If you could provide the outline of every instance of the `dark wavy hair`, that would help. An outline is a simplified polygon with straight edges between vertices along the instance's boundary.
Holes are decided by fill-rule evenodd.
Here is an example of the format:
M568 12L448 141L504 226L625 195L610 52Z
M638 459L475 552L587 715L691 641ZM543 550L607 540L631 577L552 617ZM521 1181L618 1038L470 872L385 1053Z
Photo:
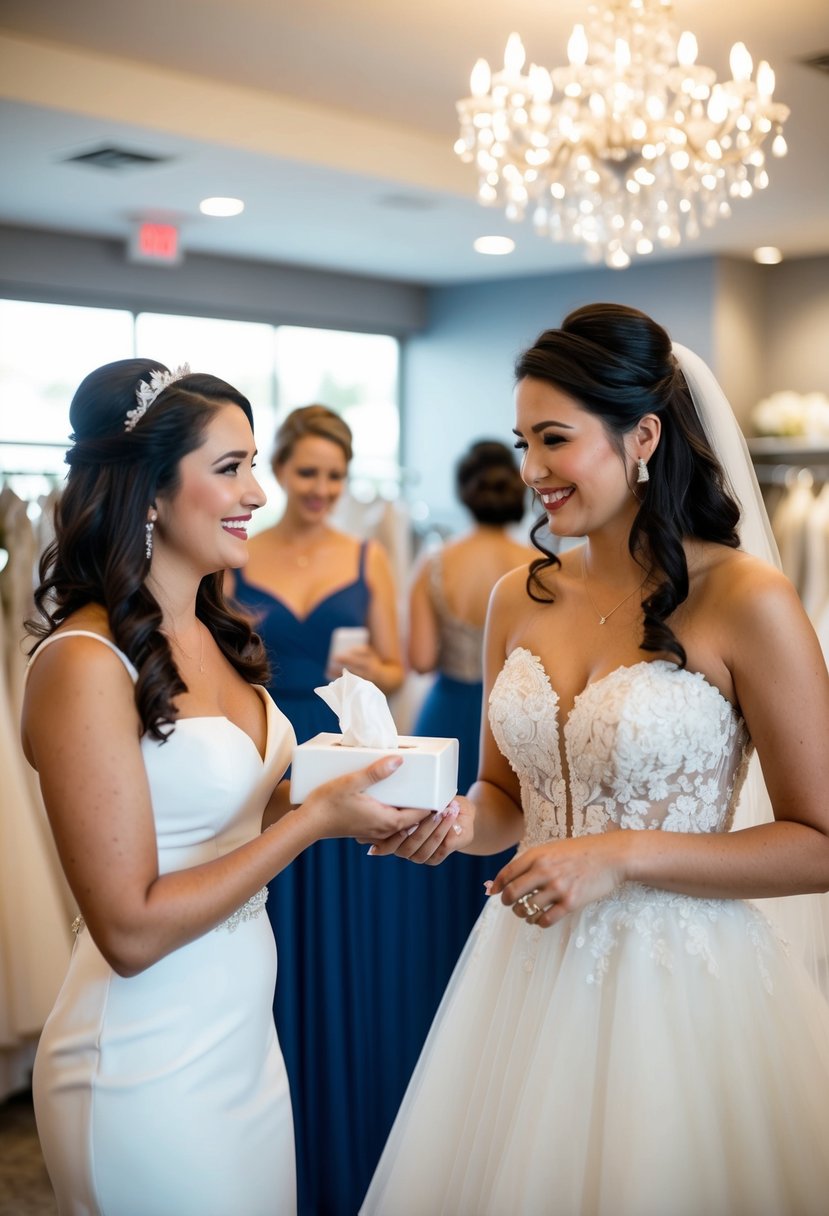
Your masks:
M192 372L165 388L131 432L124 429L127 412L136 406L136 387L156 370L168 370L159 361L142 358L116 361L94 370L79 385L70 406L71 446L66 455L69 470L66 485L55 511L55 539L41 557L35 604L40 618L25 622L35 640L31 653L62 623L82 607L95 602L105 608L114 640L138 670L135 698L143 732L162 742L173 728L177 714L174 698L187 690L175 664L169 642L161 631L162 610L145 582L151 565L145 554L145 525L151 505L159 494L174 494L179 484L181 459L202 444L206 427L219 408L229 402L239 406L253 426L252 410L248 399L220 378ZM263 644L245 619L224 603L222 571L203 577L197 591L196 612L234 668L250 683L267 683L269 669Z
M527 490L516 463L514 451L499 441L485 439L474 442L458 461L455 472L456 489L459 499L479 523L498 526L521 521L526 508Z
M582 307L568 314L560 328L545 331L515 362L515 381L528 377L551 384L600 418L622 461L625 457L623 440L644 414L654 413L662 422L661 438L648 463L649 481L637 487L640 504L629 538L630 553L657 584L643 603L644 627L642 650L670 654L684 667L687 654L666 620L688 596L689 582L683 539L696 538L737 548L740 510L727 485L725 475L710 446L694 406L686 380L672 352L671 339L665 330L644 313L622 305L605 303ZM545 569L561 565L557 557L544 551L537 537L547 523L545 515L534 523L530 538L544 556L532 562L526 586L529 596L539 602L551 602L554 598L539 576Z

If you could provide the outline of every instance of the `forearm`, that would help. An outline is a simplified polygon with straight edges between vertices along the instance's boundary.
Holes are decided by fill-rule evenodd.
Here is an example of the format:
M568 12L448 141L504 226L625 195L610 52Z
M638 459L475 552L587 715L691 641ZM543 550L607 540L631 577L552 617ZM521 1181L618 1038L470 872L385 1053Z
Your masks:
M818 830L797 822L777 821L765 825L728 833L691 834L662 831L626 831L619 834L624 856L622 870L627 880L703 898L764 898L829 890L829 839Z
M259 836L225 855L196 866L158 876L148 887L142 905L119 925L111 918L100 926L90 923L90 931L110 963L121 975L134 975L180 947L215 928L230 917L317 838L310 818L300 810L285 814Z
M507 793L491 782L479 780L468 791L467 798L474 806L473 837L471 843L462 845L460 851L473 855L490 855L498 853L516 844L523 834L524 818L521 810Z
M290 780L284 779L277 784L265 809L262 820L262 831L266 830L277 822L292 809L290 798Z
M380 660L378 664L375 676L373 681L387 697L401 687L405 677L405 671L403 666L400 662Z

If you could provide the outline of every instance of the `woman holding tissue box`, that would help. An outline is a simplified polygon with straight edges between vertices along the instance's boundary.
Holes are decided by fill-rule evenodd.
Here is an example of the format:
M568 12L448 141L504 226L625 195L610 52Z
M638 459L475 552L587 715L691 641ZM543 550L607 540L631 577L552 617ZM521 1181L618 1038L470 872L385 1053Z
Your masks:
M822 1216L829 1196L829 1005L812 976L827 978L820 895L780 898L829 888L829 678L817 639L791 585L779 572L751 462L727 401L708 367L644 314L618 304L578 308L516 361L516 434L524 478L544 506L543 525L557 537L585 537L584 544L503 579L494 592L487 628L485 684L489 715L479 776L453 825L431 823L376 848L435 865L456 849L484 855L518 843L517 855L488 884L490 897L450 983L362 1209L365 1216L577 1216Z
M247 527L264 497L252 470L255 453L250 402L222 379L133 358L100 367L82 382L71 403L70 471L56 514L56 539L43 560L22 724L23 749L38 773L61 862L80 909L69 971L38 1045L33 1084L38 1131L61 1215L204 1216L208 1213L288 1216L296 1210L294 1144L289 1087L270 1011L277 959L264 908L268 881L320 838L367 834L378 840L423 816L386 807L365 791L390 772L388 761L322 787L292 810L284 775L295 742L291 726L262 686L268 670L262 643L222 599L222 571L247 561Z

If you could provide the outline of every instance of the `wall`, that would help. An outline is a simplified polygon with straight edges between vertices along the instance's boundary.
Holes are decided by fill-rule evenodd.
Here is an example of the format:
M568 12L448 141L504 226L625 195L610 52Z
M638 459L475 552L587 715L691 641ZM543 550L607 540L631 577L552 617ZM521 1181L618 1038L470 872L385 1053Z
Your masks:
M768 277L765 337L766 345L766 393L787 389L803 393L813 391L829 393L829 257L817 257L786 262L768 269Z
M423 328L427 320L425 289L414 285L280 265L188 254L180 267L157 267L127 263L124 242L0 225L0 297L28 299L186 314L193 313L227 318L405 335Z

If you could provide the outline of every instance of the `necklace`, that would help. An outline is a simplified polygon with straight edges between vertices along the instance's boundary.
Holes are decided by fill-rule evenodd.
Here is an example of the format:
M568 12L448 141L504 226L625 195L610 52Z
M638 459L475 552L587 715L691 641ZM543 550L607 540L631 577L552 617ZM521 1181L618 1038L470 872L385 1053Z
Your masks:
M640 584L631 591L610 610L606 613L602 614L597 607L591 596L587 582L585 548L582 551L582 579L587 597L589 602L599 619L599 624L604 625L610 617L642 588L647 580L648 576L646 573Z

